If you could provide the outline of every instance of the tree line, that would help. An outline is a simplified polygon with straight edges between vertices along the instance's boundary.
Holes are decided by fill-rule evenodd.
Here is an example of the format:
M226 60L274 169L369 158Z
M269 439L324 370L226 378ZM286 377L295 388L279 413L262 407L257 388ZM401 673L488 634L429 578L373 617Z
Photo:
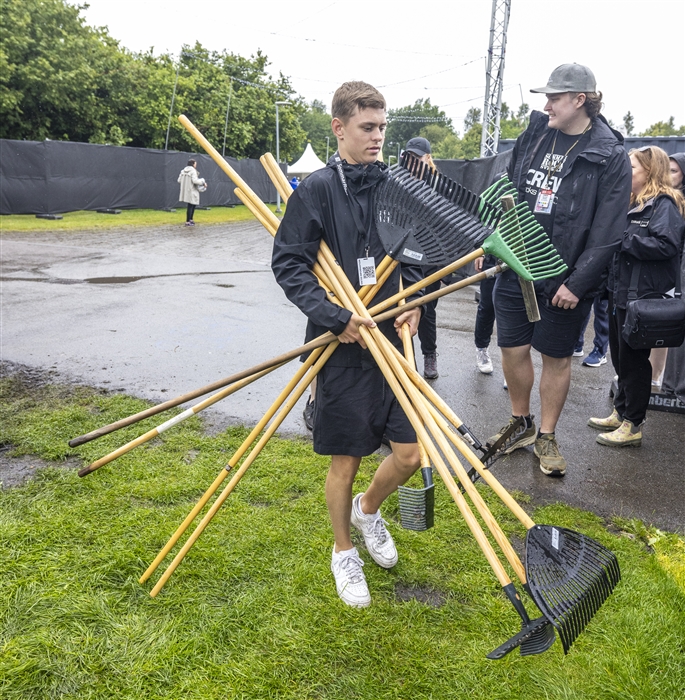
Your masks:
M178 124L177 115L184 112L217 149L233 157L258 157L267 151L275 152L275 102L289 102L279 109L279 144L282 159L291 161L300 156L308 140L322 161L336 148L326 105L316 100L308 104L295 92L287 76L272 77L268 72L269 59L259 51L247 58L228 52L209 51L199 43L183 47L179 56L128 51L103 28L89 27L81 15L82 7L67 4L64 0L0 0L0 138L24 140L64 140L189 151L197 149L193 138ZM445 113L427 99L388 112L389 122L384 150L385 160L392 162L408 139L421 134L430 141L436 158L474 158L479 156L481 135L481 109L469 109L461 136ZM526 127L529 109L524 103L515 112L503 103L501 117L501 138L515 138ZM641 136L685 134L685 126L676 127L673 118L653 124ZM629 111L623 119L623 132L633 136L633 117Z

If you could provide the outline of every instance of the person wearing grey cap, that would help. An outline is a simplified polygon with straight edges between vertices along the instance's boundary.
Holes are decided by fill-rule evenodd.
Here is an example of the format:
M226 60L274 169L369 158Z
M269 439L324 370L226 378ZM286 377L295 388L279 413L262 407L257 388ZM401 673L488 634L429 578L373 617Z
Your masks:
M507 174L517 188L519 201L526 201L566 264L568 270L553 278L535 283L541 320L535 323L528 322L520 286L512 270L501 274L495 285L494 298L499 346L512 409L512 422L523 416L525 422L505 445L505 453L533 444L543 473L549 476L564 476L567 466L556 439L555 431L570 387L572 356L580 330L596 296L604 291L610 261L621 242L631 189L631 170L621 134L611 129L601 113L602 95L596 88L595 76L587 66L571 63L559 66L553 71L546 85L530 91L546 95L545 114L533 110L528 128L517 140ZM541 409L540 432L536 428L529 410L535 376L530 348L541 353L540 398ZM508 424L488 440L492 444L509 428Z

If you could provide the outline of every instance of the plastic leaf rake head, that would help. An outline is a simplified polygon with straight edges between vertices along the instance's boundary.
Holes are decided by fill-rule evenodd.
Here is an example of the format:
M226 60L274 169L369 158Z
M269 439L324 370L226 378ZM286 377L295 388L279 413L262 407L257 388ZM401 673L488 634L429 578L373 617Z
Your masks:
M379 235L388 255L403 262L431 266L446 266L478 247L493 231L501 214L499 208L488 204L483 205L477 195L448 178L430 170L422 164L413 171L404 167L393 168L377 187L374 196L374 210ZM479 213L485 207L488 223L484 223Z
M490 215L488 206L495 208L499 208L502 197L510 194L516 203L517 199L517 192L515 187L508 177L503 176L481 194L480 198L481 202L479 209L479 214L482 219Z
M485 252L493 255L505 262L523 279L534 281L553 277L565 271L567 267L551 243L547 234L535 219L526 202L522 202L502 215L497 230L483 242L482 246Z
M582 534L560 527L537 524L528 530L526 538L526 561L525 565L529 592L540 610L556 629L562 642L565 653L611 593L620 579L620 569L615 555L601 544Z

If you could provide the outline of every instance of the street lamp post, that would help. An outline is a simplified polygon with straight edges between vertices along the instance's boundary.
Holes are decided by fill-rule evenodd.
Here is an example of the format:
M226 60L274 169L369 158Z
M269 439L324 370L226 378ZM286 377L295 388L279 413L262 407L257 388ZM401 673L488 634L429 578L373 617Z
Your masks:
M276 159L280 168L280 147L279 124L279 106L284 106L292 104L288 101L275 101L276 115ZM277 205L276 212L281 213L281 203L280 194L277 188Z
M168 150L168 144L172 117L173 109L179 74L182 53L177 64L175 76L175 80L173 89L171 102L167 130L166 132L165 147L164 151Z
M227 134L227 129L229 116L229 112L232 93L232 79L233 78L229 77L229 92L227 106L225 122L224 137L223 141L222 156L225 156L225 150Z

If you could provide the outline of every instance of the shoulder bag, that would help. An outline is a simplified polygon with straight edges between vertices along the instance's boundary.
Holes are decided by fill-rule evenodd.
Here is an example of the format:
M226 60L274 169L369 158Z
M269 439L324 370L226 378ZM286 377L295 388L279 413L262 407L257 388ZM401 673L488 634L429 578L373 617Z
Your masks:
M627 300L625 321L622 331L622 337L632 349L643 349L665 347L680 347L685 339L685 300L682 299L680 273L677 277L674 297L637 299L637 289L641 263L636 262L631 277Z

